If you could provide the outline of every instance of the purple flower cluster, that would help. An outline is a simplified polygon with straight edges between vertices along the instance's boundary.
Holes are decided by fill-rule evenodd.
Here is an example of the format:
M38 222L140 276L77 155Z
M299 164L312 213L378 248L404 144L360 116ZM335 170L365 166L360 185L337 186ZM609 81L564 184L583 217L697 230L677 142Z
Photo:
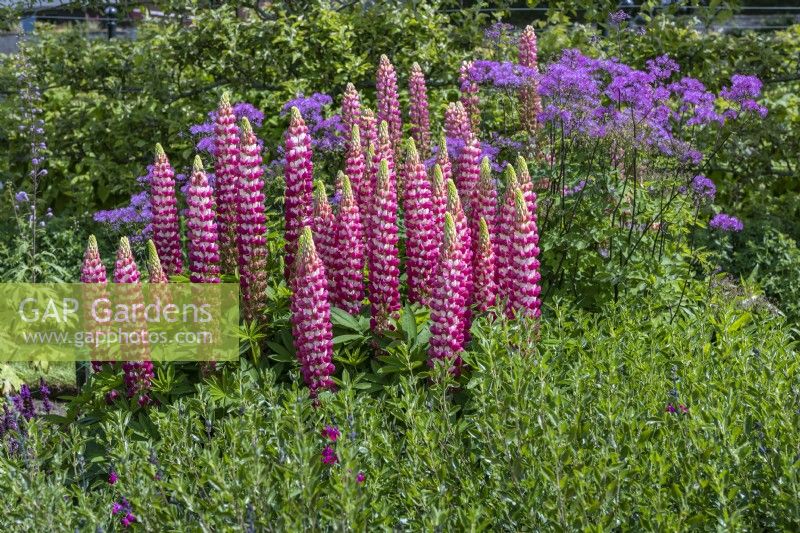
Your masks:
M124 497L118 502L114 502L111 509L112 515L117 515L121 516L120 523L124 528L130 527L133 523L137 522L137 517L132 514L132 506Z
M508 148L515 150L516 143L507 138L502 138L498 144L493 144L488 142L480 141L481 152L479 158L480 161L486 156L489 160L493 171L499 172L503 170L508 163L505 161L498 161L499 156L502 148ZM446 141L448 156L450 160L457 160L466 143L463 139L455 137L446 137ZM432 147L432 156L424 162L427 169L431 169L437 162L440 146L438 145Z
M484 60L472 61L468 70L468 82L479 85L489 86L500 89L519 89L531 83L536 80L538 73L536 69L523 66L512 62L504 61L503 62Z
M619 25L625 21L630 19L630 15L626 12L622 10L617 10L619 11L614 12L609 15L609 22L614 25Z
M572 187L566 186L563 189L563 196L571 196L579 193L584 190L587 183L586 180L582 180Z
M297 107L307 126L312 137L312 148L317 152L328 152L338 150L344 146L345 137L349 135L340 115L336 113L325 119L325 108L334 102L329 95L322 93L314 93L309 97L305 97L301 92L297 97L287 102L281 110L281 116L287 116L293 107Z
M743 230L743 224L741 220L733 216L723 213L718 213L709 221L709 227L712 229L725 232L739 232Z
M692 189L698 198L702 199L713 200L716 194L716 187L713 181L704 175L701 174L694 177L692 181Z
M94 215L94 220L97 222L110 225L113 230L117 232L124 228L128 230L132 227L137 228L131 240L137 241L149 238L152 230L151 227L152 216L148 192L142 191L132 195L130 201L129 205L117 209L97 211Z
M201 124L192 125L189 129L190 134L196 136L200 136L196 144L196 150L199 152L206 152L215 156L214 136L215 130L215 125L218 115L218 110L214 109L213 111L209 112L207 121ZM236 118L236 122L240 122L243 118L247 118L253 126L259 127L263 124L264 114L257 108L251 104L246 102L239 102L232 106L232 111Z
M585 56L577 49L564 50L560 59L548 65L539 82L540 92L546 103L538 120L564 128L567 133L578 133L596 137L604 137L611 134L624 135L627 141L639 146L653 148L665 155L696 164L702 160L702 155L690 143L679 136L680 125L702 126L737 118L741 111L757 113L762 116L766 111L753 100L760 93L761 83L752 76L733 75L731 87L722 90L719 95L733 106L721 115L714 105L718 97L696 79L685 77L676 82L668 82L679 70L678 64L666 55L648 61L646 70L637 70L615 59L596 59Z
M484 29L484 38L488 41L494 43L499 43L511 38L512 33L515 29L514 25L500 21L499 21Z

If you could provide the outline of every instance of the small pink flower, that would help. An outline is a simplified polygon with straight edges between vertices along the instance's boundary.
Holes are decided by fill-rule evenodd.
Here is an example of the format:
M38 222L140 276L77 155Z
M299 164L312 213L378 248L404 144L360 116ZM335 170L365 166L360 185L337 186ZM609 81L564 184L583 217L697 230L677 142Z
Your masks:
M364 472L359 472L356 477L356 479L357 483L362 484L365 482L366 477Z
M668 404L665 410L667 412L671 414L673 414L676 412L676 408L671 404Z
M338 462L338 458L333 448L326 445L322 451L322 455L321 460L323 464L330 465L334 464Z
M322 432L322 436L329 439L333 442L337 441L341 434L337 426L326 425Z
M117 473L113 470L112 469L109 473L108 478L108 482L110 485L114 485L118 482L118 477Z

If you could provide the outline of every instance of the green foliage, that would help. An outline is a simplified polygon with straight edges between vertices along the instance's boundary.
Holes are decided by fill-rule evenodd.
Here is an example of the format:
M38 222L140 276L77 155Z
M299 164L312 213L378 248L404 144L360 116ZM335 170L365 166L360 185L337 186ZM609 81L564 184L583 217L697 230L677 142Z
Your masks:
M147 529L184 529L189 523L208 529L274 528L279 530L392 528L411 529L650 529L676 530L692 528L796 529L800 517L797 511L798 370L796 348L781 320L750 305L751 296L732 296L722 288L707 289L692 287L691 304L674 317L651 299L632 298L593 315L575 311L565 300L554 303L538 331L528 324L482 318L473 329L473 349L465 356L471 371L461 387L404 374L380 393L360 391L364 375L344 372L336 395L324 394L316 410L298 383L279 384L272 369L257 369L244 362L197 386L196 393L150 409L148 416L113 410L99 425L73 424L63 427L38 421L28 423L22 454L0 451L0 525L5 529L89 529L118 526L120 517L111 515L111 503L127 497L141 526ZM337 425L343 435L333 444L319 434L325 424ZM338 464L323 465L320 452L327 443L336 450ZM669 404L688 406L687 414L666 412ZM110 469L120 474L115 486L106 482ZM366 474L363 485L356 482L358 472Z

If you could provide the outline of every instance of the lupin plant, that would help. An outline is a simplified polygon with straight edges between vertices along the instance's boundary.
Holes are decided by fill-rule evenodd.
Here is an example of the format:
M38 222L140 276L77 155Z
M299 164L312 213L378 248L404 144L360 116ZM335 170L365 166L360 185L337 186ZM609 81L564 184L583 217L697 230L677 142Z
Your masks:
M446 137L453 139L459 139L466 142L471 134L472 129L469 116L464 106L461 102L455 102L449 104L445 110L444 123Z
M447 180L447 211L453 218L455 229L461 244L459 248L460 252L463 256L464 265L464 281L460 289L467 307L462 325L465 336L467 335L471 326L471 314L469 307L472 302L473 283L472 266L473 253L472 252L472 242L471 233L468 220L462 206L457 188L453 180Z
M366 168L364 151L361 145L360 128L356 123L351 130L350 144L348 144L345 159L345 174L349 179L358 203L360 209L364 207L368 201L369 195L369 190L364 190L365 172Z
M308 129L298 109L294 106L291 110L290 124L285 135L285 149L286 163L284 171L285 181L284 207L285 215L285 276L287 280L291 278L297 246L297 240L303 228L311 225L313 218L313 204L312 200L313 178L313 172L311 140Z
M131 284L140 283L140 273L134 259L131 249L129 241L127 237L122 237L118 248L113 276L114 283L122 283Z
M243 117L240 130L240 141L239 200L237 204L237 232L236 237L238 252L240 285L242 292L244 315L247 320L252 320L265 303L267 256L266 221L263 173L261 151L257 138L248 119Z
M434 226L437 233L443 228L444 219L444 215L447 210L447 187L446 183L449 178L445 178L441 167L437 162L434 166L431 176L432 210L432 214L434 222Z
M358 204L349 177L345 175L342 179L342 197L335 223L335 234L334 241L336 248L332 261L333 276L335 280L334 291L331 300L334 305L354 315L359 314L364 295L364 284L365 248L362 222Z
M367 219L366 229L367 233L367 255L369 266L369 298L371 305L371 327L377 331L385 331L388 327L389 318L394 316L399 310L401 306L399 290L399 266L397 214L397 199L395 187L387 161L384 159L380 161L375 192L373 198L373 206Z
M378 141L375 145L375 153L374 158L377 158L378 163L382 159L386 159L390 172L395 172L396 165L395 152L392 142L389 124L385 121L381 121L378 130Z
M215 186L214 190L215 194L221 270L225 273L233 273L237 265L236 224L238 196L238 186L240 166L239 159L239 129L236 123L236 117L226 92L221 97L214 125Z
M497 265L497 274L498 296L504 300L508 299L510 287L509 271L512 243L513 230L516 213L515 201L516 193L519 189L516 173L511 165L507 165L504 172L505 176L505 189L502 202L500 206L495 235L495 249Z
M484 312L495 305L497 300L496 267L496 262L490 230L486 218L480 217L478 225L475 250L473 259L474 293L474 301L476 308L479 312Z
M200 158L196 156L194 161L193 170L187 194L187 238L189 250L189 262L190 280L195 283L219 283L220 279L218 239L218 234L214 207L213 192L210 186Z
M431 185L424 166L416 149L415 142L411 139L407 143L405 166L406 178L403 199L404 217L406 232L406 241L405 248L407 260L406 269L409 301L425 304L429 296L432 278L435 271L438 245L437 238L439 231L435 223Z
M509 276L510 280L507 303L507 313L509 317L523 316L538 318L541 313L540 289L539 282L541 278L539 260L538 235L536 224L528 210L522 191L517 189L515 199L515 217L512 236L511 251L509 259Z
M537 198L528 165L524 157L518 155L517 162L517 178L519 186L525 198L526 204L534 222L537 222L537 211L536 202Z
M90 235L84 256L80 278L81 283L92 285L84 288L82 297L85 311L84 318L87 330L92 330L100 326L90 310L92 302L108 296L104 286L107 282L107 272L100 256L96 239L94 235ZM94 358L100 358L103 354L101 348L93 345L90 349ZM92 365L93 370L99 372L103 365L103 361L93 360Z
M96 239L94 235L90 235L84 256L80 279L81 283L99 284L103 284L107 282L107 274L106 269L101 260Z
M534 134L539 127L537 117L543 110L538 88L538 82L536 78L532 78L519 90L520 114L521 127L530 134ZM527 26L523 31L519 40L518 59L519 65L538 71L538 52L536 35L533 26Z
M469 134L465 144L458 156L455 169L455 178L456 184L461 195L462 203L467 214L472 217L472 198L479 183L481 170L481 161L480 156L481 152L480 145L475 135Z
M398 92L397 77L394 67L391 63L386 55L382 55L380 61L376 76L376 84L378 111L378 120L381 122L385 121L388 125L392 150L396 152L399 148L402 137L402 123Z
M162 260L162 264L167 275L179 274L182 270L183 264L180 235L180 228L175 187L174 171L161 145L156 143L155 152L155 158L150 185L150 192L149 196L152 216L152 234L154 243Z
M410 119L411 135L415 142L421 157L426 158L430 151L430 126L429 107L425 77L419 64L415 62L412 66L409 81Z
M472 131L476 131L480 123L479 100L478 94L479 86L471 79L470 72L473 65L473 61L464 61L460 68L459 77L460 91L461 93L460 100L469 119L469 124Z
M292 293L291 300L291 320L294 345L304 381L309 388L311 397L316 397L320 391L335 388L331 377L336 370L332 361L333 353L332 330L329 299L325 270L314 244L311 228L306 226L300 232L291 282Z
M345 132L351 132L354 126L358 126L361 118L361 109L360 96L353 83L347 83L342 102L342 110L341 117ZM346 139L346 147L348 150L352 147L353 137Z
M362 110L359 124L361 137L362 149L365 154L371 142L377 145L378 135L378 120L371 109L364 107Z
M315 183L313 198L313 223L312 227L314 240L318 254L324 265L329 284L328 291L333 294L334 278L334 270L332 266L332 261L337 252L335 240L335 221L332 209L328 200L327 194L324 183L319 179Z
M491 235L495 235L498 207L497 192L494 179L492 175L491 163L488 157L484 157L481 162L480 167L480 178L477 187L474 189L471 204L472 208L471 223L472 235L477 236L479 232L479 227L481 219L483 219ZM474 248L478 246L477 239L473 244Z
M454 220L450 212L445 215L437 269L430 302L431 312L431 336L428 349L429 365L433 366L436 360L446 361L451 371L457 375L461 365L461 353L464 347L464 332L463 325L467 307L462 288L466 284L465 275L467 266L461 249L463 245L456 229Z
M440 168L444 182L452 178L452 163L449 158L446 135L443 133L440 137L439 147L436 160L436 164L438 164Z
M148 280L150 284L164 283L168 283L169 281L157 251L157 248L153 240L148 240L147 243L148 258L147 262L148 272Z
M366 220L372 207L372 198L374 194L376 177L377 169L376 171L375 153L376 151L374 143L370 143L365 152L365 167L361 185L361 201L360 206L362 219L362 223L366 229Z

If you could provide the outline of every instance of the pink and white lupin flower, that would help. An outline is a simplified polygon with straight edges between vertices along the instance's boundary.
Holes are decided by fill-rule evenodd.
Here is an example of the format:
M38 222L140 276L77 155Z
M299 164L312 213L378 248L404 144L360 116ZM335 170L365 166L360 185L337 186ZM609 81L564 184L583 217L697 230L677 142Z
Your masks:
M114 283L122 283L131 284L140 282L140 273L134 259L131 249L129 241L127 237L121 237L119 247L117 253L113 277Z
M517 165L518 183L526 202L530 214L535 223L537 220L537 196L534 190L534 186L530 172L526 161L522 156L518 156Z
M266 304L265 293L267 283L266 276L267 248L264 186L261 150L249 120L246 117L242 119L240 144L239 199L237 203L237 232L236 236L238 251L240 282L246 320L252 320L260 308Z
M446 182L448 181L443 174L441 166L438 163L434 165L431 175L432 211L435 230L437 234L441 232L444 224L444 215L447 210L447 187Z
M349 178L345 175L342 179L342 197L335 225L335 231L334 242L337 250L332 259L332 266L335 280L332 301L334 305L354 315L359 314L364 295L364 280L365 252L363 230L359 208Z
M455 181L461 196L462 203L468 216L472 217L472 199L480 179L481 165L480 156L481 152L480 143L474 135L470 134L466 142L457 159L455 173Z
M450 213L446 213L444 222L443 237L440 248L438 265L430 303L431 311L431 335L428 352L429 358L428 364L432 367L437 360L446 361L452 373L458 374L462 363L460 354L463 350L464 340L463 324L467 306L464 298L463 287L466 282L464 275L467 267L461 248L463 244L457 233L453 217Z
M446 109L444 119L446 137L453 139L460 139L466 142L472 133L472 129L470 120L464 105L460 102L449 103Z
M429 154L430 148L430 128L429 107L425 77L419 64L415 62L412 66L409 81L410 117L411 129L411 135L415 142L421 157L424 159Z
M389 129L392 150L396 152L399 148L402 136L402 124L401 113L398 94L398 89L396 73L393 66L386 55L382 55L380 61L376 76L376 86L378 110L378 120L387 122Z
M371 327L378 331L385 331L389 326L388 322L390 317L394 317L401 307L399 288L399 266L397 214L397 196L387 161L383 159L379 164L378 179L367 226L367 243L369 270L369 298L372 309Z
M239 129L236 123L236 118L227 93L224 93L220 101L215 122L214 154L215 158L215 193L221 269L225 273L232 273L236 270L238 252L236 242L236 207L239 200L238 193L240 164L239 163Z
M471 326L471 312L469 307L472 303L473 283L472 262L473 258L471 233L468 221L461 204L458 191L453 180L448 180L447 185L448 194L447 201L447 211L453 218L455 229L461 243L459 250L463 254L464 268L464 282L461 286L462 295L467 306L462 325L465 338L467 337Z
M287 280L291 278L298 238L303 228L312 224L313 218L313 204L312 200L313 178L313 170L311 140L308 129L297 107L292 107L290 124L285 134L285 149L286 165L284 170L285 182L284 206L285 214L285 276Z
M180 229L175 188L174 172L164 151L160 144L156 144L154 165L150 187L150 203L151 207L153 240L160 255L167 275L178 274L182 271L183 263L180 236Z
M348 83L343 96L342 105L342 112L341 117L345 132L349 133L352 132L353 126L359 125L361 117L361 109L360 96L353 83ZM351 147L352 137L346 140L346 148L349 149Z
M350 141L347 147L345 159L345 173L349 179L355 195L360 210L369 202L370 194L369 188L364 189L365 173L366 168L364 152L361 145L359 126L357 124L352 127Z
M499 213L497 225L495 248L497 264L497 276L498 294L501 299L508 300L511 281L509 274L509 267L511 259L513 236L513 230L516 213L515 201L516 193L519 189L516 173L511 165L507 165L505 169L505 191Z
M378 139L378 120L371 109L364 107L361 112L361 117L359 122L362 148L365 154L371 142L377 145Z
M309 388L311 397L316 397L320 391L334 389L334 383L331 377L336 370L332 361L333 355L332 330L329 299L325 270L316 250L310 227L307 226L300 231L291 281L292 294L291 299L291 320L294 345L304 381Z
M220 283L220 278L218 240L218 233L215 218L213 192L208 182L200 157L196 156L194 162L193 171L187 193L187 238L189 249L189 262L190 280L195 283Z
M406 266L409 301L426 304L431 288L432 278L435 273L438 247L437 237L440 232L436 228L431 186L424 164L421 160L413 140L408 140L405 165L406 181L403 202L405 217L406 239Z
M490 234L494 236L496 225L497 215L498 209L497 192L492 174L490 161L488 157L484 157L481 162L480 169L480 178L477 186L473 192L472 201L471 205L473 210L471 220L472 235L478 235L480 220L484 219ZM475 241L473 244L477 246L479 242Z
M472 131L477 131L480 123L479 98L478 94L479 90L479 86L470 78L470 71L473 66L473 61L464 61L460 68L459 79L461 95L460 100L469 118L469 122Z
M477 244L473 261L474 289L474 301L479 312L484 312L495 305L497 300L496 263L489 227L485 218L480 217L476 240Z
M537 258L539 254L538 243L539 239L536 224L528 211L522 190L517 190L515 200L515 217L512 241L509 274L511 280L507 303L507 313L509 317L518 316L525 316L537 319L541 314L540 285L540 264Z
M444 182L445 184L447 180L452 179L452 163L449 158L446 137L443 133L440 138L439 147L436 160L436 164L438 164L441 170Z
M532 78L527 85L520 89L519 95L520 107L520 119L523 127L529 134L533 134L539 129L538 116L542 111L542 106L538 88L538 81ZM523 31L519 39L518 60L521 66L538 70L538 58L537 39L533 26L527 26Z
M148 281L152 284L159 284L168 283L169 280L164 270L155 245L153 240L147 240L148 259L147 263L149 276Z
M332 209L328 200L324 184L321 180L316 180L313 197L313 235L318 254L324 265L329 282L328 291L332 294L334 290L334 270L332 266L333 257L337 254L337 249L335 241L335 220Z
M100 257L98 248L97 241L94 235L90 235L84 257L80 279L81 283L99 284L103 284L107 282L107 273Z

